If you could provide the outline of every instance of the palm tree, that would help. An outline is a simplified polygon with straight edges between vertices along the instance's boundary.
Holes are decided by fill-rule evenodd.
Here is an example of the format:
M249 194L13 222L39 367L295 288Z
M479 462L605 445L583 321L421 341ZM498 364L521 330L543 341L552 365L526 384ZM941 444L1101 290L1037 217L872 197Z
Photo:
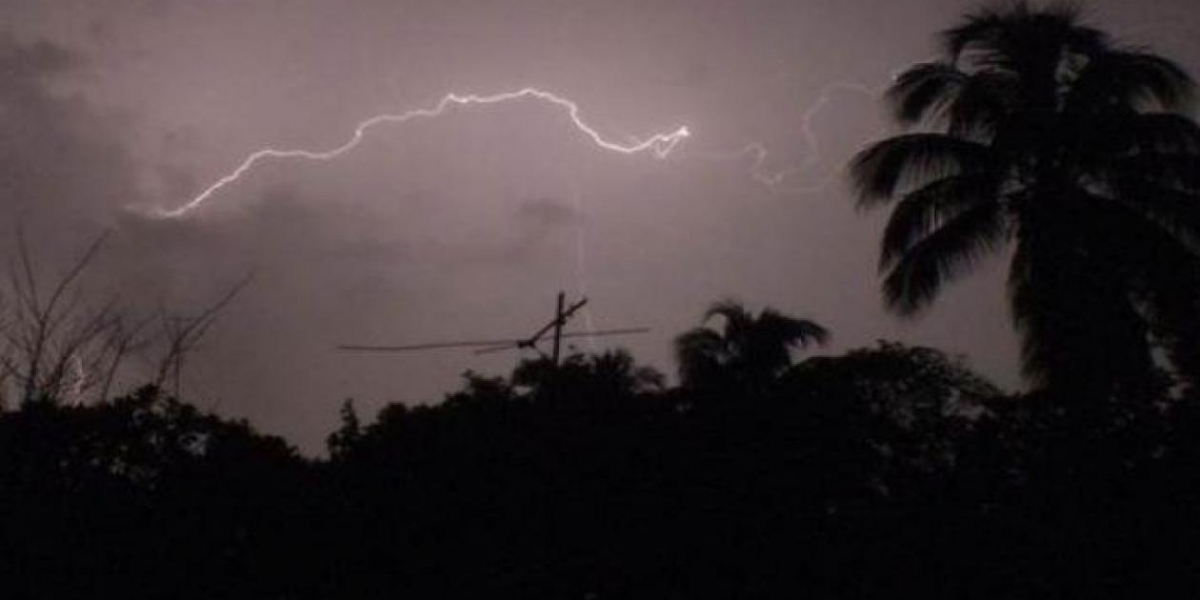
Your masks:
M572 395L585 400L600 399L614 402L624 399L632 399L662 389L664 376L653 368L637 365L630 353L622 348L591 355L571 354L558 364L547 358L522 361L514 370L511 378L514 385L530 388L536 397L550 398Z
M960 25L942 33L944 59L911 67L897 78L887 97L906 132L871 145L855 158L850 169L863 209L895 202L883 236L880 266L887 305L906 316L926 308L946 283L971 270L986 254L1011 251L1008 285L1013 319L1021 336L1023 372L1039 388L1074 392L1077 397L1113 393L1126 384L1148 382L1154 370L1154 348L1160 348L1178 375L1195 380L1200 373L1200 129L1185 113L1192 106L1194 82L1177 64L1152 54L1119 46L1105 34L1081 23L1077 10L1064 6L1037 10L1022 2L968 14Z
M758 386L772 381L791 364L790 350L794 347L804 348L813 343L822 344L830 337L826 329L812 321L788 317L771 308L764 309L755 317L736 301L723 301L715 304L705 312L704 323L719 316L725 321L721 331L701 326L676 337L675 344L681 382L686 387L711 387L723 384L745 386Z

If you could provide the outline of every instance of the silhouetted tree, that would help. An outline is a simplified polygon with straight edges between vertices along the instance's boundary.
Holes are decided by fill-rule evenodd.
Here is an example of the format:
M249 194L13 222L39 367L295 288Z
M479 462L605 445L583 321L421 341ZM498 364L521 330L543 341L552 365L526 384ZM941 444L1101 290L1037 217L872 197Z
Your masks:
M339 413L341 424L339 429L327 436L326 443L332 460L337 460L351 453L364 434L352 399L347 399L343 403Z
M0 414L0 545L6 550L0 564L11 597L66 597L97 589L122 597L208 598L223 589L289 585L281 569L307 557L296 551L285 561L282 553L290 546L287 531L304 519L308 504L300 490L306 482L306 464L282 439L258 434L245 422L222 419L165 396L149 385L128 396L90 404L63 404L44 399L27 402L17 411Z
M597 409L602 404L609 404L635 398L642 394L662 389L664 382L662 374L650 367L636 365L631 355L626 350L615 350L596 355L571 354L558 365L547 359L524 361L512 372L512 384L529 388L535 399L566 401L574 400L576 404L591 402Z
M698 327L676 337L675 344L681 382L686 387L710 388L733 385L749 391L769 383L791 364L791 348L825 343L829 335L826 329L811 320L788 317L771 308L764 309L756 316L747 311L743 305L733 301L726 301L715 304L705 312L704 322L719 317L725 322L719 331L708 327Z
M810 358L790 369L783 379L784 391L801 405L805 421L817 430L848 443L852 452L869 457L871 465L861 470L883 489L893 490L898 486L912 487L924 477L945 475L955 463L958 445L966 437L974 421L986 413L990 404L1008 398L996 385L969 369L962 359L954 359L933 348L906 346L900 343L881 341L877 347L852 350L840 356Z
M1195 378L1200 372L1200 128L1186 116L1193 97L1193 82L1179 66L1159 56L1117 45L1103 32L1082 24L1074 7L1037 9L1022 1L975 12L942 36L943 60L913 66L898 77L888 96L900 124L916 130L878 142L859 154L851 165L861 208L896 201L881 242L886 304L904 315L926 308L947 282L971 270L982 258L1014 244L1008 284L1013 315L1022 339L1023 372L1038 386L1093 400L1120 389L1154 384L1152 348L1160 345L1180 375Z
M82 393L96 383L87 377L87 373L110 366L110 355L118 355L105 340L123 319L111 300L92 306L85 305L78 288L81 276L103 246L107 233L97 237L75 263L60 277L48 282L40 275L22 229L16 230L16 248L9 265L8 290L9 304L0 309L0 400L6 395L5 385L10 381L18 388L15 394L21 403L64 399L81 400Z
M106 401L123 371L131 371L132 356L160 350L153 382L156 389L173 382L175 395L179 396L183 364L225 307L249 284L249 276L231 288L217 301L193 317L178 317L161 308L156 316L138 316L114 295L103 297L84 286L84 276L102 249L109 232L98 235L75 262L58 278L45 278L29 247L23 230L17 227L15 248L8 265L7 289L0 291L0 318L0 407L12 396L21 403L46 400L81 402L85 400ZM155 333L151 325L157 323L161 331Z

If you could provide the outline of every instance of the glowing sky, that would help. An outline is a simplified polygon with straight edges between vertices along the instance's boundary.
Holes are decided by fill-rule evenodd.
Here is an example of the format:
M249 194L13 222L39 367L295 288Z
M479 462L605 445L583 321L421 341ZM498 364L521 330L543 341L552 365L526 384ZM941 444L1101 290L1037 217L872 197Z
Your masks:
M905 322L883 313L875 270L877 241L883 214L857 214L840 178L846 159L867 141L889 130L874 95L896 69L933 53L934 34L975 3L942 0L866 1L517 1L153 0L112 2L7 0L0 7L0 128L0 223L24 220L46 264L59 265L105 225L117 229L96 279L136 303L200 306L251 270L255 281L223 317L189 367L185 391L200 404L251 420L314 450L334 424L339 401L353 395L368 414L384 401L437 401L467 368L501 374L513 365L515 354L479 358L458 352L366 357L336 353L337 343L398 343L523 335L547 320L557 289L591 298L586 317L594 327L651 326L654 333L621 340L639 359L671 372L670 337L693 325L708 303L731 296L817 320L834 332L833 352L887 337L965 353L976 367L1009 387L1016 386L1016 348L1007 322L1000 260L957 285L923 319ZM693 134L664 159L606 151L578 129L564 106L528 98L373 129L338 161L264 161L184 219L149 219L124 207L179 208L263 147L329 150L347 142L365 118L436 106L449 93L492 95L530 86L561 95L602 139L626 147L686 125ZM1091 4L1092 21L1132 43L1147 44L1200 74L1200 13L1189 0L1130 2L1111 0Z

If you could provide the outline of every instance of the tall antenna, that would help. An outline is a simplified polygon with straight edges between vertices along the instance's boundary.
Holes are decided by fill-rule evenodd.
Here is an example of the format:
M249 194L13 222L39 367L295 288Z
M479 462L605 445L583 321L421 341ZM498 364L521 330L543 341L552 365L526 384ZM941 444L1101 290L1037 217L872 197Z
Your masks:
M567 306L565 293L560 291L557 296L555 315L553 319L530 336L523 338L434 342L395 346L343 345L338 346L339 350L355 352L374 353L387 353L456 348L474 348L476 354L485 354L514 349L532 349L551 361L557 367L560 362L561 339L565 338L582 337L599 337L636 334L649 332L650 328L640 327L613 329L589 332L563 332L564 324L589 302L587 298L583 298ZM552 333L551 339L552 347L551 353L548 357L537 345L548 333Z

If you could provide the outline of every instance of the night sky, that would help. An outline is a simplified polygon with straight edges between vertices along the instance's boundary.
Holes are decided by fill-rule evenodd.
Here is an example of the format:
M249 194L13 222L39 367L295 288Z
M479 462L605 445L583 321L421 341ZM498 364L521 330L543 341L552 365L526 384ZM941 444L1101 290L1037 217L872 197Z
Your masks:
M0 221L4 254L11 253L13 225L20 220L46 272L58 272L106 227L114 232L86 284L99 297L116 290L129 306L187 311L207 305L250 272L253 282L223 314L187 367L184 396L201 406L243 418L315 452L335 423L340 400L352 396L368 416L385 401L429 402L456 388L464 369L504 375L519 357L515 352L477 358L464 350L371 357L337 352L338 343L391 344L527 335L550 318L557 290L592 299L576 329L649 326L650 335L577 344L585 352L623 344L640 360L672 373L671 338L694 325L709 303L730 297L816 320L834 332L830 353L894 338L964 354L973 366L1010 389L1018 388L1016 343L1007 318L1002 255L956 284L920 319L902 320L883 311L876 270L879 231L887 213L857 213L843 177L853 151L891 130L877 97L895 71L935 53L935 34L979 3L952 1L513 1L155 0L129 1L3 0L0 9ZM564 107L534 99L451 109L440 117L372 128L359 146L336 161L266 160L180 219L147 216L182 206L261 147L325 150L343 144L365 117L434 106L447 93L490 95L528 86L550 91L577 104L580 117L608 140L624 145L686 125L693 135L666 157L606 151L576 128ZM1200 75L1200 13L1193 0L1087 3L1089 21L1133 45L1148 46Z

